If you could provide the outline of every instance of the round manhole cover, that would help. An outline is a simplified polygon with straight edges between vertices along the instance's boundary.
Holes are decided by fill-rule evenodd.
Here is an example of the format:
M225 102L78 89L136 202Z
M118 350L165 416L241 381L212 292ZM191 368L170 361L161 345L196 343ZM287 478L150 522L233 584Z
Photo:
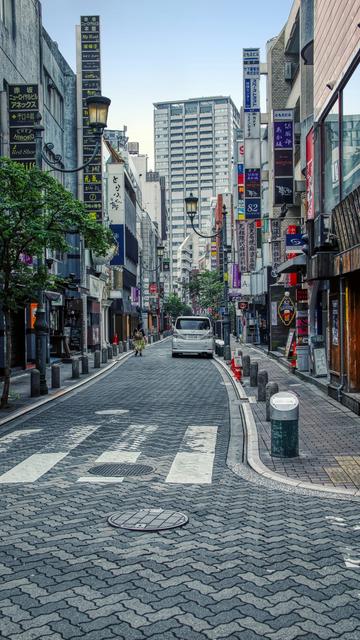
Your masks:
M146 475L153 472L153 467L148 465L125 463L118 464L112 463L108 463L104 464L100 464L89 469L88 472L95 475L108 477L135 476Z
M157 509L141 509L141 510L113 513L108 519L108 523L112 526L119 528L135 531L160 531L180 527L184 525L188 522L188 518L184 513L169 510Z

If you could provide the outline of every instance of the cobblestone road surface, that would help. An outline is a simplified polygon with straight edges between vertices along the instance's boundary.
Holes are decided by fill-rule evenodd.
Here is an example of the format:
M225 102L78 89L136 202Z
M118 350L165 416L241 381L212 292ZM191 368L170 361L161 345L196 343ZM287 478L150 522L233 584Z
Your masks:
M290 640L294 638L360 640L360 503L289 492L260 482L255 474L244 469L244 477L235 476L225 465L230 430L227 389L213 363L199 359L172 359L168 342L148 349L143 358L132 359L106 377L13 426L12 431L0 437L0 611L0 638L16 640L85 638L89 640L150 638L166 640L227 639L254 640L264 638ZM106 521L112 512L140 508L176 509L189 515L187 526L163 533L141 533L112 528ZM118 478L117 483L90 482L88 470L97 462L127 459L150 465L154 470L146 476ZM199 478L188 485L192 468L186 466L186 455L198 455ZM215 461L212 451L216 436Z

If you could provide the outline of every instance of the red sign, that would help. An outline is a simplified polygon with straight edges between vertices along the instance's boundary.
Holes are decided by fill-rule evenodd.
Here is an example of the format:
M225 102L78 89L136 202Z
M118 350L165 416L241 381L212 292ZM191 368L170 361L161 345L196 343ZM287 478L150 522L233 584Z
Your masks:
M157 294L158 290L157 289L157 284L155 283L150 283L149 286L149 293L152 294Z
M313 127L308 134L306 138L306 186L307 208L307 219L310 220L314 219L314 193L313 176L314 172L313 169L314 147L314 132Z

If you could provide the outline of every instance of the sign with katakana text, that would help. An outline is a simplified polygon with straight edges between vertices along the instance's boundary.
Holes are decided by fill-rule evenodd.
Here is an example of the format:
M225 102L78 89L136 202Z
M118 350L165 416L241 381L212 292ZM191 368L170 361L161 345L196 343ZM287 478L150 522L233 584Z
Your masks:
M291 205L294 201L294 114L293 109L284 109L282 110L273 110L273 135L274 157L274 204L279 206L288 204Z
M20 84L8 86L8 101L9 123L10 149L10 158L25 165L29 168L35 165L35 161L36 147L33 127L35 122L35 116L39 109L39 98L38 85L32 84L30 85Z

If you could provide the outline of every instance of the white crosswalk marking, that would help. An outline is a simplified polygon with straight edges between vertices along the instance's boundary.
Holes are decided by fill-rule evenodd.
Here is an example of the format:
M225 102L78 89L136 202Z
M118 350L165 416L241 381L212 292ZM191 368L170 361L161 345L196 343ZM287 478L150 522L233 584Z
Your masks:
M42 448L39 453L32 455L17 465L0 476L0 484L11 483L27 483L34 482L45 474L69 453L97 429L99 425L88 425L73 427L65 433L55 438L53 442Z
M30 435L41 431L41 429L25 429L23 430L16 430L11 433L4 436L0 440L0 453L5 452L15 441Z
M212 480L212 474L215 455L216 442L218 426L188 426L179 451L176 456L166 479L166 483L183 484L210 484Z
M122 415L130 412L128 411L130 410L118 409L111 409L109 410L100 410L95 412L96 415Z

